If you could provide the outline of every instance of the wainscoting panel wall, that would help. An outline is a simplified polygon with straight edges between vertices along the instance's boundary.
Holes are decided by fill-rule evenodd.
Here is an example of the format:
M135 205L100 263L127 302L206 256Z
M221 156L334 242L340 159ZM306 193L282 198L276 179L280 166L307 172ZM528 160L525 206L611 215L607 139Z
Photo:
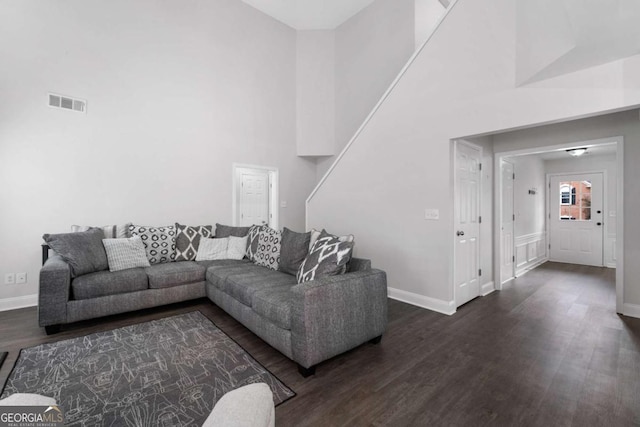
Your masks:
M546 232L540 232L516 237L515 241L516 251L516 276L520 275L544 262L548 259L547 253Z

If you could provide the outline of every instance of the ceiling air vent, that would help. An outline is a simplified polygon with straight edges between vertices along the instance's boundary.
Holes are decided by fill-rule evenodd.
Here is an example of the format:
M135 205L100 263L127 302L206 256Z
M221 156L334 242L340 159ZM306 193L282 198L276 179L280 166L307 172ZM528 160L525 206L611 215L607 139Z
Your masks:
M56 108L60 108L79 112L86 113L86 101L79 99L57 94L49 93L49 106Z

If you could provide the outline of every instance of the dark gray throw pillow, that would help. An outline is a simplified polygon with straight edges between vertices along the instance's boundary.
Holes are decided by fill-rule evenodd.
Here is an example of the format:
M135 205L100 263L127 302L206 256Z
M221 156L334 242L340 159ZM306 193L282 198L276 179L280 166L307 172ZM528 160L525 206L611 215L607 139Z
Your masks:
M284 227L282 232L280 258L278 270L291 275L296 275L300 266L305 259L309 252L309 244L311 237L311 232L303 233L294 232L286 227Z
M109 268L107 256L102 241L104 234L103 230L99 228L93 228L83 232L55 234L47 234L43 235L44 241L71 266L71 276L75 277L94 272L106 270Z
M200 238L206 238L213 237L212 227L211 225L203 226L189 226L176 223L176 254L175 261L195 261L199 246Z
M314 244L308 255L300 266L297 273L297 279L298 283L302 283L323 277L344 274L347 268L347 264L351 258L354 245L354 242L342 242L339 237L328 234L324 229Z
M238 237L243 237L247 236L249 231L250 227L238 227L223 225L216 223L215 238L223 238L231 236Z

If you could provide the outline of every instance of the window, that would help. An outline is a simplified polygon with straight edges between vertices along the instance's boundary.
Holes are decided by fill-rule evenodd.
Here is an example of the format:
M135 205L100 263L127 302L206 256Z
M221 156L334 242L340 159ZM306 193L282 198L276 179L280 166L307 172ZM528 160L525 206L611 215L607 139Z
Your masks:
M575 220L586 221L591 220L591 181L573 181L569 182L560 182L560 220Z
M571 203L572 197L571 199L572 192L574 195L574 202L575 200L575 189L571 189L570 185L562 185L561 183L560 189L561 201L561 205L569 205L573 204Z

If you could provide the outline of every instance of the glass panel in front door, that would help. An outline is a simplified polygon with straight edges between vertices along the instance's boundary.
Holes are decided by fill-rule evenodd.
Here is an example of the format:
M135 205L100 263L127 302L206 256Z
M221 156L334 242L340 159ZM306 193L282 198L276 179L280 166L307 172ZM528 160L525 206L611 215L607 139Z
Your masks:
M592 185L591 181L583 180L585 181L565 181L559 183L560 205L560 210L559 214L560 220L591 221L591 205Z

